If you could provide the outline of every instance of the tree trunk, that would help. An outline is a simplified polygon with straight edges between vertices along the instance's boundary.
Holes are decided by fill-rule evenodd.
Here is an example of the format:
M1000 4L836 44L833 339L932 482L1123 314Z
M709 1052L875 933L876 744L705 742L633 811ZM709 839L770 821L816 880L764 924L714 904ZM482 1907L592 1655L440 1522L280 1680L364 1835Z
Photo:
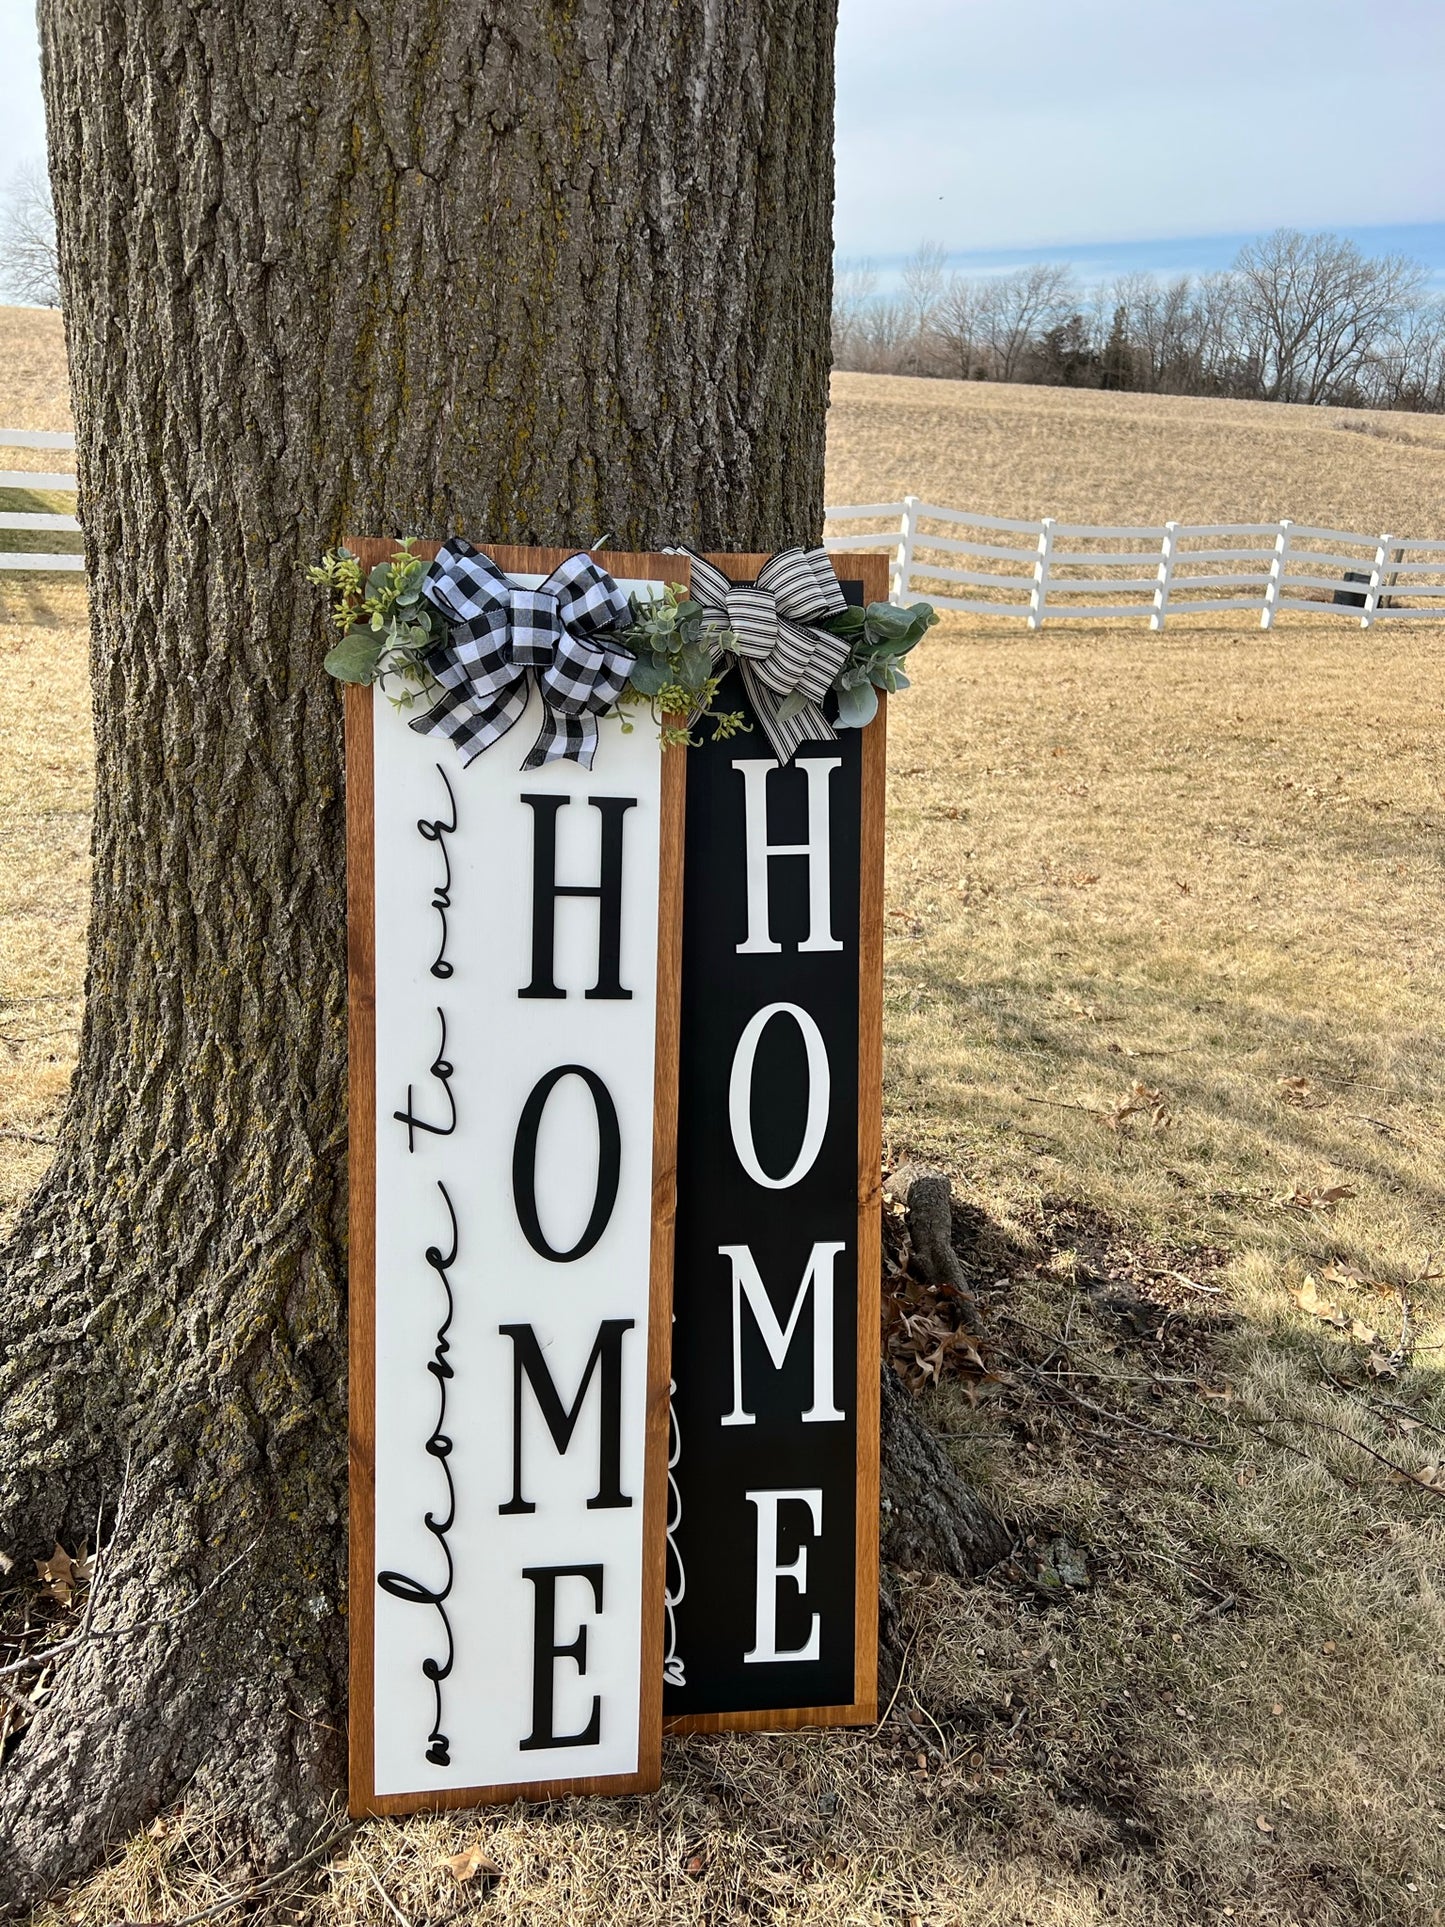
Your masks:
M40 0L43 58L90 573L97 771L87 1005L78 1066L55 1164L8 1247L0 1299L0 1546L20 1556L89 1534L99 1504L110 1506L93 1632L158 1621L119 1640L89 1640L63 1667L0 1781L0 1908L31 1903L184 1790L236 1814L268 1857L290 1850L344 1783L345 985L340 701L320 667L325 628L302 565L345 532L467 533L506 541L767 549L820 534L829 315L833 0L488 0L378 0L363 11L310 0L201 7L179 0Z

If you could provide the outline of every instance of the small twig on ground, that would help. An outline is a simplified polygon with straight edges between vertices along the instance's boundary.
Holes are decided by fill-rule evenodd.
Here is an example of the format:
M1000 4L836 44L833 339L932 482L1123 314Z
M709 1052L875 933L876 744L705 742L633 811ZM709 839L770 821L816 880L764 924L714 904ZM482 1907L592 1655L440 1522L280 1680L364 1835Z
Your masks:
M1263 1432L1270 1444L1295 1456L1317 1469L1322 1470L1351 1489L1358 1491L1366 1489L1361 1481L1327 1464L1315 1455L1305 1451L1291 1441L1277 1437L1271 1432ZM1272 1415L1256 1418L1249 1415L1239 1415L1236 1421L1262 1429L1268 1425L1288 1422Z
M385 1905L401 1927L411 1927L411 1924L390 1896L374 1868L368 1860L363 1859L362 1863L368 1875Z
M13 1127L0 1127L0 1139L53 1147L57 1141L54 1137L37 1134Z
M1200 1294L1213 1295L1223 1295L1224 1287L1199 1282L1176 1270L1165 1268L1150 1268L1147 1274L1152 1277L1171 1279Z
M1067 1387L1050 1378L1047 1373L1029 1366L1015 1364L1015 1372L1048 1389L1053 1389L1069 1402L1094 1416L1125 1427L1145 1437L1202 1451L1216 1451L1220 1449L1217 1443L1149 1426L1122 1413L1098 1406Z
M194 1927L221 1914L254 1901L330 1851L355 1832L358 1823L349 1819L344 1825L315 1847L243 1891L231 1894L177 1921L165 1923L165 1927ZM157 1923L126 1920L116 1923L116 1927L157 1927Z
M1170 1564L1220 1601L1235 1599L1235 1595L1219 1590L1183 1562L1168 1555L1161 1554L1142 1547L1135 1547L1132 1552L1136 1556Z
M916 1629L908 1642L900 1662L898 1678L892 1695L885 1711L872 1731L875 1736L882 1730L891 1716L903 1684L907 1663L917 1639L918 1634Z
M1021 1097L1024 1102L1056 1109L1078 1111L1097 1118L1105 1114L1096 1107L1070 1101L1051 1100L1015 1091L1015 1094Z
M949 1756L947 1740L937 1722L918 1696L915 1688L912 1695L914 1705L928 1721L938 1736L940 1747L941 1762L947 1763Z
M1445 1491L1422 1483L1412 1472L1345 1429L1322 1421L1296 1416L1276 1415L1277 1422L1295 1424L1331 1433L1354 1445L1393 1472L1400 1481L1426 1491L1439 1500L1445 1501Z
M1382 1409L1444 1439L1445 1429L1419 1416L1408 1408L1388 1399L1372 1399L1359 1389L1351 1386L1326 1368L1322 1369L1324 1377L1339 1390L1356 1400L1368 1410L1377 1412Z

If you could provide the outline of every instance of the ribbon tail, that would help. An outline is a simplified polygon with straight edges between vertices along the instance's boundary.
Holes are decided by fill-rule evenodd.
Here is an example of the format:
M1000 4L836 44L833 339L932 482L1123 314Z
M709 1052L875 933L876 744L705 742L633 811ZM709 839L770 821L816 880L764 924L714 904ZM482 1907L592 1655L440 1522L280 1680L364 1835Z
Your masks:
M505 735L521 717L527 707L528 695L527 679L523 676L488 703L478 703L467 690L447 691L426 714L411 721L409 726L419 734L442 737L451 741L464 766Z
M535 743L521 766L523 770L537 769L552 761L571 760L587 770L591 769L599 738L597 717L589 712L570 716L544 704L542 725Z
M744 684L761 726L776 754L780 764L785 766L804 741L835 741L837 736L820 709L810 701L784 719L779 712L785 699L760 680L751 662L744 657L739 664Z

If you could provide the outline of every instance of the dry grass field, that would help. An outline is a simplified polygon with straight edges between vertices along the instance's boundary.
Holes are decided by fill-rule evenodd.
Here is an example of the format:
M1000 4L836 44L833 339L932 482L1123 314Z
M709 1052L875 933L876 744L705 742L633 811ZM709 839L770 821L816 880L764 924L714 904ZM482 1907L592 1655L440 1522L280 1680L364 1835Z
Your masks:
M910 492L934 503L1029 520L1045 515L1076 522L1157 525L1169 519L1195 523L1277 521L1434 538L1445 537L1445 418L1202 399L840 373L834 376L827 495L831 503L889 501Z
M975 1343L941 1350L942 1385L923 1394L965 1467L1018 1529L1017 1556L980 1586L904 1577L909 1651L896 1699L876 1732L673 1742L655 1798L367 1826L249 1909L252 1920L366 1924L819 1923L831 1927L1423 1926L1445 1920L1445 1612L1441 1525L1445 1448L1445 951L1438 936L1445 834L1440 627L1286 619L1273 633L1181 621L1167 632L950 620L932 631L891 719L886 1130L891 1155L932 1158L953 1174L974 1303L920 1308L944 1327L964 1312ZM831 500L918 492L1003 513L1244 519L1282 514L1440 534L1445 422L1393 417L1398 441L1337 432L1324 412L840 376L833 424ZM10 1211L41 1173L72 1050L83 940L87 742L82 591L58 579L0 577L0 1033L0 1200ZM201 1813L164 1814L87 1887L41 1910L44 1924L180 1920L247 1886ZM0 421L60 425L54 337L0 357ZM445 1860L474 1844L501 1870L461 1885ZM893 1278L894 1337L920 1309ZM0 350L30 330L0 310Z

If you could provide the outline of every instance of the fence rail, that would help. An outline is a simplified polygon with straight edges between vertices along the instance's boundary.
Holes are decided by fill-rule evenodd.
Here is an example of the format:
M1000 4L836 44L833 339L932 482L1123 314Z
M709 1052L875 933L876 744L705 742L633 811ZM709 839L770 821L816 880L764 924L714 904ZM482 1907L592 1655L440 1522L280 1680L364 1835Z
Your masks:
M1350 615L1366 629L1377 620L1412 617L1445 620L1445 541L1412 538L1390 532L1366 534L1291 522L1197 524L1172 521L1155 527L1068 523L1049 517L1029 521L936 505L908 495L898 502L829 506L825 545L831 553L891 550L890 597L900 604L923 592L940 607L1024 621L1035 630L1048 620L1147 619L1151 629L1162 630L1169 616L1235 610L1257 611L1266 630L1281 610ZM867 532L839 530L834 525L863 521L892 523ZM968 597L947 593L955 586L988 592Z
M44 510L0 511L0 532L34 536L58 533L81 534L81 525L74 515ZM0 546L0 570L52 571L79 571L84 569L84 556L77 552L48 553L36 550ZM74 493L78 484L74 472L0 469L0 490L33 493ZM74 451L74 436L68 433L0 428L0 449L55 450Z
M940 607L1025 621L1036 630L1047 620L1147 619L1151 629L1164 629L1168 616L1257 609L1264 629L1284 610L1355 615L1365 629L1378 619L1445 618L1445 540L1417 539L1391 533L1365 534L1291 522L1121 526L1010 518L941 506L908 495L899 501L828 507L825 545L832 553L891 550L890 596L905 603L922 588ZM0 535L81 534L75 515L29 509L0 512ZM83 554L0 547L0 570L75 571L84 569ZM76 491L74 472L0 469L0 490L45 493ZM0 448L74 451L73 434L0 428ZM889 522L892 527L849 533L832 530L834 523ZM986 592L967 598L946 593L954 586ZM957 567L955 556L983 566ZM1018 543L979 538L1015 536Z

